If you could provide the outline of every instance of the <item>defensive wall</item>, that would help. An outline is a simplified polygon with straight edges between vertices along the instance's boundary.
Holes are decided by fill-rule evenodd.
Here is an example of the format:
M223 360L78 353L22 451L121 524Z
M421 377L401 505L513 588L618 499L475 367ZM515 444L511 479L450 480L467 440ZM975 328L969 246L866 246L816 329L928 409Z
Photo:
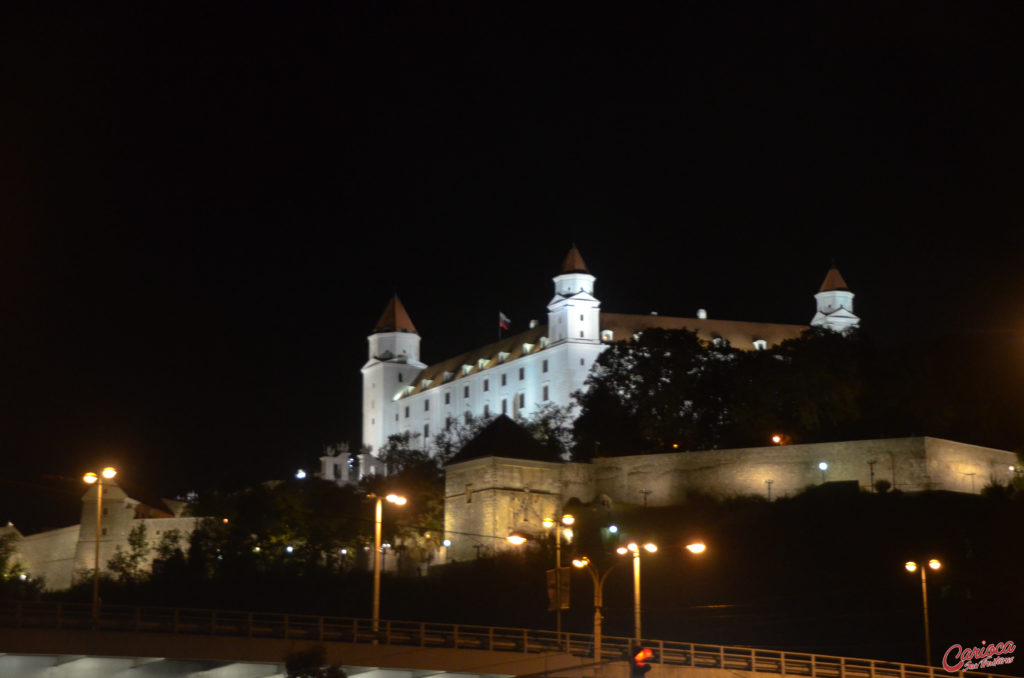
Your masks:
M930 437L901 438L598 458L588 462L548 462L502 457L479 457L446 467L445 531L452 543L447 557L458 560L474 558L477 554L505 548L507 535L513 531L539 532L542 520L556 515L572 498L587 503L599 501L607 505L673 506L683 503L689 494L697 492L722 498L753 495L774 499L798 494L810 486L835 481L854 481L866 492L882 479L898 491L913 492L932 490L977 493L991 483L1007 484L1015 476L1010 467L1019 463L1015 453Z

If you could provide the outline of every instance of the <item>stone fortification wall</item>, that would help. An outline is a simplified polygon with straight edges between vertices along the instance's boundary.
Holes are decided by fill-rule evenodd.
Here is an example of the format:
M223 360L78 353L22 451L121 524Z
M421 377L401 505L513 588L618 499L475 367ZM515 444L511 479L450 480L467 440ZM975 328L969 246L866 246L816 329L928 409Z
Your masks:
M44 578L46 589L62 589L70 586L75 553L80 527L74 525L20 538L16 545L17 554L16 559L34 579Z
M770 480L771 499L793 495L824 481L857 481L864 489L871 486L872 461L875 479L891 479L894 463L898 489L910 490L925 489L924 469L925 447L923 438L908 438L690 452L594 459L594 481L597 492L608 495L617 503L641 505L646 501L649 506L668 506L684 502L689 494L695 492L721 497L744 495L768 496ZM824 473L818 468L822 461L829 465Z
M1021 464L1015 454L1001 450L982 447L935 438L926 438L927 470L931 489L973 493L980 492L983 487L994 483L1005 484L1012 480L1014 473L1009 467Z
M599 458L589 463L554 463L490 457L454 464L446 469L446 533L452 541L448 556L460 560L477 557L477 545L481 545L480 555L507 548L506 536L513 530L542 534L541 520L556 516L570 499L590 502L599 499L615 504L665 506L681 504L693 492L725 498L744 495L769 496L773 499L791 496L824 482L854 481L864 490L871 490L875 482L883 479L899 491L943 490L978 493L991 482L1008 483L1015 475L1008 467L1018 464L1015 453L934 438L919 437ZM829 465L824 474L818 466L822 461Z
M560 475L564 464L558 463L490 457L450 465L446 471L445 522L446 536L453 541L446 556L451 560L465 560L491 554L508 546L506 538L510 532L519 530L535 534L543 530L542 521L557 514L562 504Z

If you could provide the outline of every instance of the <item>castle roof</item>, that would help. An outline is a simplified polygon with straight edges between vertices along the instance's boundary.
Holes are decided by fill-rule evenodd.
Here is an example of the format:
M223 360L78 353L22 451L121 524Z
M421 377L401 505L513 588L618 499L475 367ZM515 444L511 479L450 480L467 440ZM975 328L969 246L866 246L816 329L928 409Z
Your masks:
M839 291L848 291L845 281L836 267L832 266L829 270L818 292Z
M607 341L631 340L639 332L652 328L673 329L684 329L696 332L698 337L706 341L725 339L734 347L753 351L756 341L764 341L767 346L777 345L783 341L799 337L809 326L798 325L647 315L602 313L599 319L603 337L606 331L612 332ZM518 359L548 349L548 325L539 325L533 328L426 367L413 381L401 395L405 397L496 367L508 364Z
M404 332L417 333L406 310L396 294L395 294L389 302L385 310L376 325L373 333L392 332Z
M562 265L561 274L576 273L590 273L578 249L574 243L568 253Z
M535 439L521 426L505 415L500 415L482 430L448 461L448 465L490 456L541 461L561 461L549 449Z
M809 326L804 325L752 322L715 319L607 313L601 312L601 331L611 330L613 341L632 339L635 334L644 330L656 328L674 330L683 329L696 332L699 338L708 341L724 339L733 347L752 351L755 341L764 341L767 346L774 346L788 339L798 338Z

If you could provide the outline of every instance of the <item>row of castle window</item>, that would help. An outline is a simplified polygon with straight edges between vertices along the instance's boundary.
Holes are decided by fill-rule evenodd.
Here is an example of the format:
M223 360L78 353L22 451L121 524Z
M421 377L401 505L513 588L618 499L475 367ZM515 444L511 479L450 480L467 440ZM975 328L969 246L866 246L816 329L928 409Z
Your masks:
M520 381L525 380L525 368L521 366L518 370L518 377ZM542 362L542 373L547 373L549 370L548 360L544 359ZM504 386L507 384L507 373L505 373L500 375L501 381L501 385ZM484 389L485 391L489 390L489 380L484 379ZM464 389L465 398L469 396L469 388L467 385ZM403 376L400 372L397 376L399 382L403 382Z
M515 397L518 402L517 407L521 409L525 407L525 393L518 393ZM542 401L545 402L549 400L550 394L548 385L542 386ZM505 416L508 412L508 400L503 398L501 401L501 414ZM423 435L424 439L428 438L430 434L429 424L425 424L423 430ZM485 404L483 410L483 415L485 418L490 416L490 409L489 404ZM472 415L468 410L464 415L466 423L470 422ZM408 405L405 408L405 417L408 418L410 413ZM398 414L396 413L395 417L398 422Z

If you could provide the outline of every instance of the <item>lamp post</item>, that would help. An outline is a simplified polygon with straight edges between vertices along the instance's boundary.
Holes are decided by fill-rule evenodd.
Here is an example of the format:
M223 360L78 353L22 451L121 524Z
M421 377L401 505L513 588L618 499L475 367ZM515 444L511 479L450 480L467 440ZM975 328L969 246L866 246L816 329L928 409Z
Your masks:
M100 607L99 588L100 556L100 542L102 534L102 501L104 480L110 481L116 476L117 472L113 467L105 467L98 476L95 472L87 472L83 477L83 481L89 485L96 484L97 488L96 529L93 582L92 607L92 615L94 624L98 624Z
M659 548L654 544L649 542L642 545L632 542L625 546L617 548L616 552L621 555L632 554L633 562L634 596L634 613L635 639L638 643L642 640L641 623L641 582L640 554L641 550L654 554ZM694 542L686 546L687 550L694 554L701 554L706 550L706 546L701 542Z
M572 565L579 569L585 569L592 577L594 592L594 655L595 661L600 662L602 658L602 625L603 587L608 574L614 569L614 564L603 573L599 573L588 558L584 556L573 560Z
M555 545L556 557L554 573L554 582L555 594L553 603L556 611L556 632L559 644L561 646L562 632L562 578L561 555L561 544L563 532L567 539L572 539L572 532L570 528L575 522L574 516L570 514L564 514L559 521L547 517L541 522L546 529L555 528ZM516 546L520 546L532 537L516 530L507 536L507 541Z
M372 630L375 634L379 631L380 611L380 587L381 565L381 540L382 518L382 506L384 500L399 506L407 504L406 497L394 494L389 494L384 497L374 494L369 494L370 498L376 499L375 514L375 539L373 593L372 626Z
M941 568L941 562L937 559L933 558L927 561L927 568L923 565L919 566L915 561L909 561L905 563L906 570L913 573L920 568L923 611L925 646L926 657L925 658L925 664L931 666L931 655L927 591L927 584L926 573L927 569L937 570Z
M827 463L823 461L818 464L818 468L821 472L822 478L822 483L826 483L826 473L829 467Z
M556 632L559 644L561 647L562 631L562 579L561 556L561 546L563 529L567 529L575 523L575 518L570 514L564 514L559 523L549 518L543 521L544 527L550 529L554 526L555 530L556 561L555 564L555 584Z

